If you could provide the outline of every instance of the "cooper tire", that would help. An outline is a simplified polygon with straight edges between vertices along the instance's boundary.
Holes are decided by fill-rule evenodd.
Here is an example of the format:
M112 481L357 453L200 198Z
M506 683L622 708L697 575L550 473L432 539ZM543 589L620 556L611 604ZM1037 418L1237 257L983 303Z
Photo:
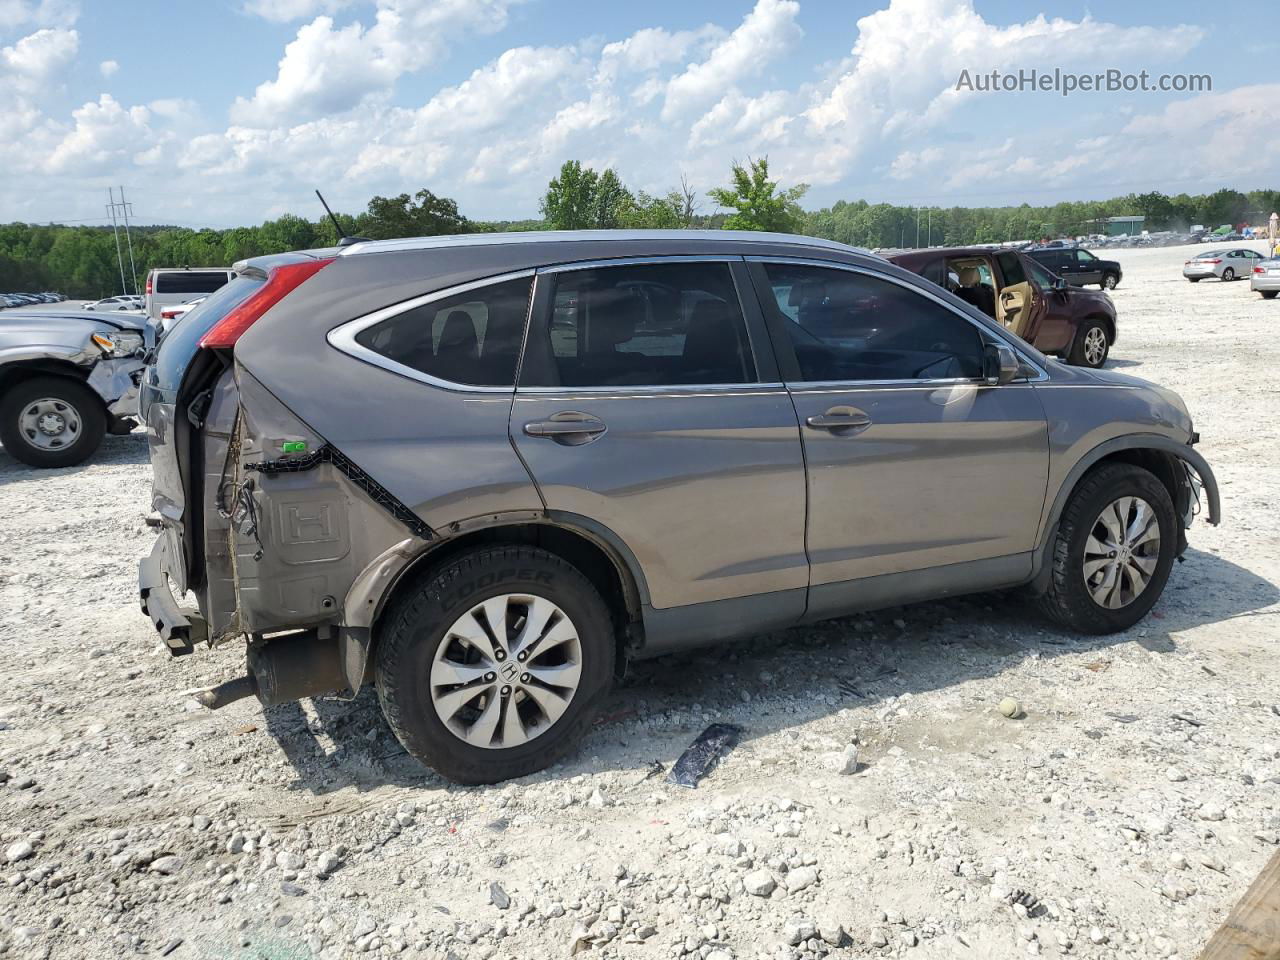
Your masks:
M1093 368L1101 368L1109 355L1110 342L1105 325L1101 321L1086 319L1079 327L1068 357L1068 364Z
M1074 632L1097 635L1114 633L1128 629L1144 617L1162 594L1172 567L1178 536L1178 521L1172 499L1161 481L1147 470L1130 464L1108 463L1095 467L1086 474L1072 493L1062 514L1051 555L1050 587L1038 602L1046 614ZM1151 506L1159 530L1160 542L1154 569L1144 589L1129 603L1116 609L1109 608L1096 601L1085 576L1085 551L1103 510L1119 498L1137 497Z
M464 784L487 784L527 775L551 765L569 753L587 731L612 684L616 652L615 633L609 609L592 584L577 569L550 552L526 545L483 548L452 559L404 592L384 617L376 654L375 680L382 709L393 732L411 755L450 780ZM513 747L497 745L475 746L443 720L437 704L443 699L434 673L450 645L459 643L454 629L460 619L474 613L488 599L517 596L536 598L553 604L574 627L581 659L577 686L562 714L530 739ZM515 708L515 700L500 704L503 711ZM483 694L474 703L486 703L489 694Z
M106 430L106 414L100 398L87 386L70 378L45 376L23 380L8 390L0 400L0 441L7 452L17 460L37 468L56 468L76 465L88 459L100 445ZM40 414L32 414L33 406L47 400L53 405L49 414L63 425L56 436L42 435L31 421L39 419ZM59 445L50 445L60 438L64 438Z

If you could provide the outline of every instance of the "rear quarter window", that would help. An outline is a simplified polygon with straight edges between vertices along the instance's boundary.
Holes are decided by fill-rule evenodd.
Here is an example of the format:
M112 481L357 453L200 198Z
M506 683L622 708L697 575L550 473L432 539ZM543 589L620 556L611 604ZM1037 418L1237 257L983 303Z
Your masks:
M516 366L523 338L532 278L522 277L463 292L416 306L361 331L355 335L355 343L402 366L442 381L471 386L514 387Z

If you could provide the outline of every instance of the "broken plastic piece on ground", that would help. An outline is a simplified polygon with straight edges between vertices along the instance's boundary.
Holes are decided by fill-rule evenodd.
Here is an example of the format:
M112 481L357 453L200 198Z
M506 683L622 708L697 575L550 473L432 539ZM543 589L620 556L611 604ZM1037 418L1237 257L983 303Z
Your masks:
M1181 713L1173 713L1172 718L1186 723L1194 727L1199 727L1203 725L1201 721L1198 720L1189 714Z
M675 763L667 780L677 785L693 788L714 766L723 754L736 745L743 728L733 724L716 723L707 727L684 752Z
M1137 715L1128 715L1118 714L1110 712L1106 712L1104 715L1118 722L1126 724L1136 722L1139 718Z

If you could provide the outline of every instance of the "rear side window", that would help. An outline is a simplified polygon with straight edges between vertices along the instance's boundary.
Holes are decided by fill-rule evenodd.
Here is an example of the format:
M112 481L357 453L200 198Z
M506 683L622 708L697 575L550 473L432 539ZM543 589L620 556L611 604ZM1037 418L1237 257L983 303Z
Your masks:
M976 378L982 373L983 341L974 325L956 313L920 293L889 281L858 272L790 264L765 264L767 277L784 329L794 348L801 381L891 381Z
M532 279L525 277L494 284L423 304L359 332L355 342L393 361L437 379L472 386L513 387L527 312Z
M549 330L551 371L531 371L532 378L552 380L551 386L666 386L750 383L756 378L745 322L728 264L709 262L682 262L608 267L556 273Z
M210 293L223 287L229 281L229 274L225 271L175 271L159 273L156 277L153 292L157 294L191 294Z
M997 257L999 265L1004 277L1004 286L1010 286L1022 283L1027 279L1020 259L1017 254L1009 253L999 253Z

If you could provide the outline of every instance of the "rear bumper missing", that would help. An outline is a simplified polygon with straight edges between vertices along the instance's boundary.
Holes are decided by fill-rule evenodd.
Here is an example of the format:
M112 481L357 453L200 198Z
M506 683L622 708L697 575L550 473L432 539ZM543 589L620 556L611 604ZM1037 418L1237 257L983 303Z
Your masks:
M178 606L168 586L166 537L162 536L158 538L150 554L138 563L139 598L141 610L147 616L171 655L180 656L192 653L196 643L204 642L208 635L207 623L195 610Z

